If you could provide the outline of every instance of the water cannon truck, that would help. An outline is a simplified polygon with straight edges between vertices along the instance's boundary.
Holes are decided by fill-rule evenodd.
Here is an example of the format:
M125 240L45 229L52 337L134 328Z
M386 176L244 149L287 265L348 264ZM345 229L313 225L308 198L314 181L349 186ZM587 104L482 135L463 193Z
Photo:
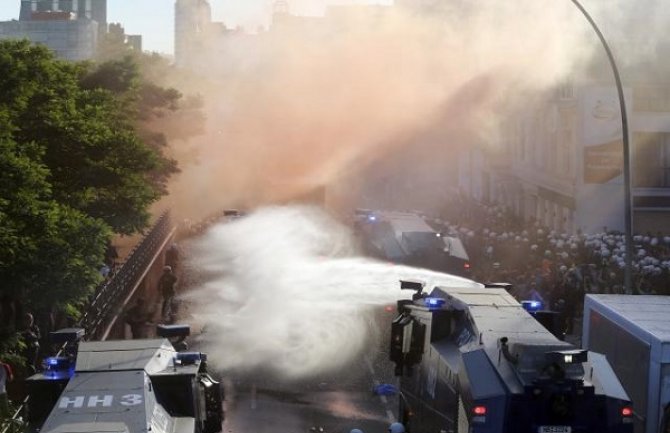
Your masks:
M47 358L45 371L27 379L29 399L27 420L32 431L47 433L101 432L112 433L133 433L149 431L153 433L216 433L222 430L223 415L222 404L223 397L219 383L209 375L205 353L177 351L174 346L180 347L189 330L188 325L158 325L158 339L76 342L84 335L81 329L63 330L55 336L68 340L70 350L57 357Z
M422 283L414 281L401 282L401 288L416 291L411 300L398 300L398 315L392 323L390 357L400 378L399 417L410 433L446 432L464 433L633 433L633 411L631 401L604 355L579 349L553 335L504 289L473 285L468 287L436 287L424 294Z

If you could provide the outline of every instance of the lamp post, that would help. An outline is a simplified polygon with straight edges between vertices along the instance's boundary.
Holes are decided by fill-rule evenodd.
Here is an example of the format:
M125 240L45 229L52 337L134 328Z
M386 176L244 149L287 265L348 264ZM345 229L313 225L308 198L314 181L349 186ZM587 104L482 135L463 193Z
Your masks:
M622 124L623 142L623 162L625 213L625 263L624 286L626 294L632 294L632 216L631 172L630 161L630 153L628 123L627 113L623 89L619 72L612 53L603 35L592 18L578 0L571 0L582 13L593 28L601 42L605 50L614 75L617 89L620 106Z

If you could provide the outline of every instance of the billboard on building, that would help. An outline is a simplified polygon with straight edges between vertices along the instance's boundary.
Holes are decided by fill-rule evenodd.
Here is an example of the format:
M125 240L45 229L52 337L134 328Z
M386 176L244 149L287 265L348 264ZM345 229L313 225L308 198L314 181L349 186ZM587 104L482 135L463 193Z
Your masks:
M621 183L621 178L623 171L623 137L620 105L616 87L591 87L584 90L582 102L582 123L583 165L583 183L588 184L602 184L614 182ZM626 89L624 93L627 104L632 100L630 90Z

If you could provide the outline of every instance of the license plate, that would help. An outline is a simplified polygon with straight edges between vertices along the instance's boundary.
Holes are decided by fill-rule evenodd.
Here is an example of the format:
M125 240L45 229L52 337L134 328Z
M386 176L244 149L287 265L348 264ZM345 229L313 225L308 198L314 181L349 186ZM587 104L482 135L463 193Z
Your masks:
M572 431L571 427L569 426L540 426L538 429L538 433L571 433Z

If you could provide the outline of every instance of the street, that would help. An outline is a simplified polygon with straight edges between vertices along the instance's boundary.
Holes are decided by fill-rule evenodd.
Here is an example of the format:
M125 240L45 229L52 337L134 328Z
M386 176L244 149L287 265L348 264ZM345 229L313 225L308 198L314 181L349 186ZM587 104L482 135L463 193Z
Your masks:
M314 427L318 432L321 427L325 433L347 433L355 427L367 432L384 432L395 418L397 407L397 397L378 396L373 394L373 386L383 380L389 381L389 364L379 356L374 363L367 357L352 365L344 372L338 375L291 383L277 381L270 378L253 378L249 377L226 380L226 419L223 431L244 433L248 432L265 433L283 432L292 433L308 432Z

